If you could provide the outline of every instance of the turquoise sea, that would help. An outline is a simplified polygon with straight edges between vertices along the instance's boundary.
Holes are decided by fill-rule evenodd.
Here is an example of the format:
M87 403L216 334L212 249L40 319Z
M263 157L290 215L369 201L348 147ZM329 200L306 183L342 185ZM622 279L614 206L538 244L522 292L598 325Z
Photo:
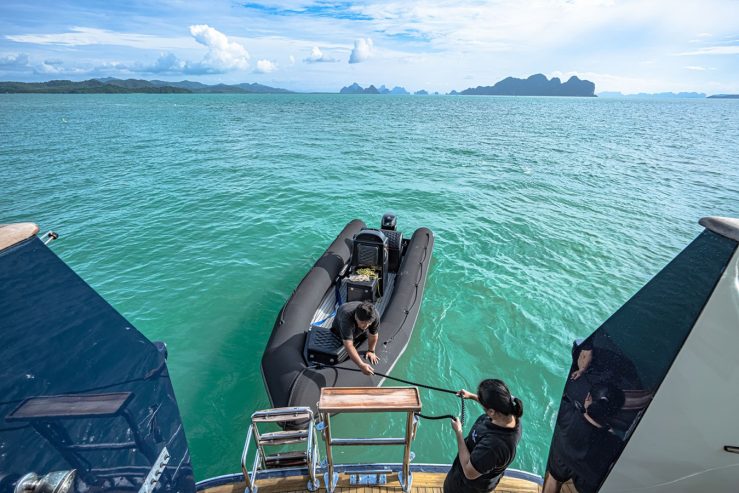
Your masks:
M400 228L408 234L424 225L436 233L436 244L422 308L411 343L392 374L442 387L474 389L480 378L502 377L525 403L524 436L514 467L542 474L573 339L588 335L699 233L698 218L707 215L739 216L739 100L637 100L558 98L289 95L0 95L0 223L32 221L61 235L51 248L150 339L168 342L169 367L183 417L197 479L239 470L239 457L250 413L269 406L260 373L260 357L279 309L307 270L349 220L358 217L375 226L385 211L397 212ZM422 422L414 448L417 462L449 463L456 451L449 422ZM339 415L334 422L340 434L397 434L402 420ZM341 450L337 460L402 460L399 448ZM422 390L425 414L457 413L457 399Z

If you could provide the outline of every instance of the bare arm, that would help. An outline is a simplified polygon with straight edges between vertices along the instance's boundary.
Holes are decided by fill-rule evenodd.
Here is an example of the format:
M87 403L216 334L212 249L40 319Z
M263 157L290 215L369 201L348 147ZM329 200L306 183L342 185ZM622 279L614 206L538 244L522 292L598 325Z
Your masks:
M358 367L365 375L370 375L374 374L373 368L368 364L364 363L355 348L352 340L344 340L343 344L350 358Z
M470 461L470 454L465 443L463 435L460 421L453 417L452 422L452 426L455 432L458 449L459 460L466 478L470 480L474 480L481 476L481 473L477 471Z
M368 350L374 352L379 338L379 334L371 334L371 332L368 336Z
M464 398L465 399L470 399L479 402L479 399L477 395L465 390L466 389L462 389L456 394L459 396Z
M592 362L593 352L592 350L581 350L580 354L579 354L577 363L578 367L578 370L574 371L571 376L572 380L577 380L588 368Z

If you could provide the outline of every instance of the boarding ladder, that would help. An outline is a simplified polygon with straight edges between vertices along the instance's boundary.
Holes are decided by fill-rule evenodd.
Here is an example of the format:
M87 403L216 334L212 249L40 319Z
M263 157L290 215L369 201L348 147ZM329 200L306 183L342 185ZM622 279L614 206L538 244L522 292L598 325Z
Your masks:
M322 388L318 408L321 418L318 428L322 431L326 448L326 468L324 476L325 487L329 493L333 493L338 482L338 475L335 471L332 448L336 446L357 446L400 445L404 446L403 462L398 476L403 492L410 493L412 482L410 467L411 455L411 443L414 437L418 421L415 414L421 412L421 403L417 387L387 387L381 388L348 387L344 388ZM344 413L375 413L378 412L403 412L407 414L404 438L336 438L332 436L330 422L331 414Z
M285 467L300 466L307 467L310 478L306 487L308 491L315 491L320 487L316 475L316 469L318 461L318 451L313 412L309 407L286 407L258 411L252 414L241 458L241 465L247 488L245 493L257 493L256 480L260 471ZM269 423L279 424L292 423L305 424L306 428L302 429L267 432L261 433L257 425L265 425ZM272 447L300 443L305 443L305 451L294 451L275 453L268 456L265 452L265 447ZM246 464L248 451L253 440L256 445L256 452L251 473L247 469Z

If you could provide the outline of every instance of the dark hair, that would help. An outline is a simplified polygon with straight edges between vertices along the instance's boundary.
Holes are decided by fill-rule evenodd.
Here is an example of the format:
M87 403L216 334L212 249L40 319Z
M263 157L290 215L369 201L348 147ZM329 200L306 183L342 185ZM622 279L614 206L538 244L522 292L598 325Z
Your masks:
M355 311L355 317L360 321L366 321L373 322L375 319L375 310L373 304L365 301L358 306Z
M492 409L506 415L512 415L519 418L523 415L523 404L520 399L511 395L510 391L505 383L498 379L486 379L479 384L477 393L480 404L486 409Z
M590 391L592 402L588 407L586 411L591 418L601 424L606 424L607 419L613 416L620 411L624 404L625 398L623 391L611 384L599 384L592 387Z

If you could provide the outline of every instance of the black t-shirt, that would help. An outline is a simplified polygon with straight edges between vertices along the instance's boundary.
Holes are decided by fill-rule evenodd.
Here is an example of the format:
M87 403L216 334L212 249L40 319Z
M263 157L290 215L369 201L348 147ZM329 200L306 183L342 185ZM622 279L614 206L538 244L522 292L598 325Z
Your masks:
M474 480L468 480L465 476L458 456L456 457L448 474L448 478L445 482L445 493L460 492L470 492L481 493L490 491L498 484L499 477L515 458L516 448L521 436L521 425L518 419L515 428L506 428L493 424L488 415L484 414L477 419L465 441L466 446L470 452L470 463L482 475Z
M347 302L339 307L332 324L332 331L338 335L343 340L353 340L362 334L363 331L357 327L355 319L355 312L357 308L362 302L357 301L355 302ZM371 334L377 334L380 326L380 318L376 308L373 307L375 321L366 329Z

